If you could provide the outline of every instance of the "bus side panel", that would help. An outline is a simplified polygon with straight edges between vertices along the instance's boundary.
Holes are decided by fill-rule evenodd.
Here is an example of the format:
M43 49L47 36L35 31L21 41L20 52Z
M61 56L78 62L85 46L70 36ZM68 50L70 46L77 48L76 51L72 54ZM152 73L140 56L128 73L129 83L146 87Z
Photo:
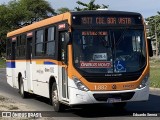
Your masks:
M57 73L58 75L57 69L58 69L57 65L54 65L48 62L48 63L43 61L41 62L35 62L33 66L34 66L33 69L33 89L34 93L45 97L49 98L49 81L51 76L55 77L55 80L58 76Z
M46 77L48 77L45 73L45 69L44 65L38 64L32 69L36 69L34 70L35 72L33 82L34 93L42 96L47 97L49 96L47 92L45 91L48 90L48 86L46 85L48 85L47 80L48 78Z
M15 82L16 88L20 89L19 88L18 77L19 74L21 74L23 80L24 86L24 91L25 91L29 90L27 89L28 85L27 87L26 77L26 73L25 75L26 69L26 61L24 60L22 61L17 61L16 64L15 77Z
M10 60L6 62L6 68L7 66L6 70L7 82L10 86L15 87L15 73L16 63L17 62L13 61Z
M9 85L13 87L13 83L12 74L12 68L6 68L6 72L7 82Z

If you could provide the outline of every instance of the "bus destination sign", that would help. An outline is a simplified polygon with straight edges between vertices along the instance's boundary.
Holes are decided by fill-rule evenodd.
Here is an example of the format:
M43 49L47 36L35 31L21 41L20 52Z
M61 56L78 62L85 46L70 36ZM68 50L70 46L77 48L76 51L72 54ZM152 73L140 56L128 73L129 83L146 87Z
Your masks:
M131 22L133 22L131 18L127 17L122 17L118 18L114 17L107 17L109 18L103 17L94 17L96 18L90 17L82 17L81 19L81 23L84 25L89 24L93 24L93 21L96 21L94 23L98 24L96 25L103 24L101 25L106 24L112 24L110 25L114 24L112 25L116 24L129 25L133 23ZM96 20L93 20L94 19Z
M108 16L109 17L103 16L98 17L100 16L77 16L78 17L74 17L73 20L73 24L78 25L103 25L101 26L106 25L129 25L142 24L142 20L141 17L135 16L137 17L129 16L116 17Z

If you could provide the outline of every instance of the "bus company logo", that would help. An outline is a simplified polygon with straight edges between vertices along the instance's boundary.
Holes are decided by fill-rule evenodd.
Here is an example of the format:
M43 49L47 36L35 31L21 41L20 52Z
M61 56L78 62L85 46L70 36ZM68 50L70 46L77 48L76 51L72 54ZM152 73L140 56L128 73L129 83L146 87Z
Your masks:
M37 70L36 72L40 74L43 74L44 73L43 70Z
M123 85L123 88L133 88L135 86L131 84L128 85Z
M112 89L116 89L117 87L114 83L112 86Z
M54 68L52 67L50 68L45 68L45 70L43 71L47 72L54 73Z
M104 62L94 61L84 62L86 61L81 61L80 64L80 68L111 68L112 66L111 62Z

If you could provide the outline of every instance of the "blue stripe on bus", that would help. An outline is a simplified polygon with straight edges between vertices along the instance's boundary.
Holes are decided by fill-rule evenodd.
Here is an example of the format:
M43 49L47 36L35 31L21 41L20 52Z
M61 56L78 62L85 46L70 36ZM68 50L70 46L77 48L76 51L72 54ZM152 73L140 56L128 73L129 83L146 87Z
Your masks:
M55 63L47 61L45 61L44 64L47 65L55 65Z
M8 68L15 68L15 62L6 62L7 69Z

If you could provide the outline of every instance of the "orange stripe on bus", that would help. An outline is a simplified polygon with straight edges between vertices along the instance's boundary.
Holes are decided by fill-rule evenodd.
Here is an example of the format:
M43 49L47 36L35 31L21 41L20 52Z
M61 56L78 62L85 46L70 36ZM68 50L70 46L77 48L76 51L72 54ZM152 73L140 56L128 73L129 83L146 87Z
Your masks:
M63 14L55 16L54 16L50 18L40 21L24 27L8 33L7 36L8 37L14 36L25 32L31 31L37 28L38 28L52 24L65 20L68 20L68 23L71 24L71 19L70 18L71 14L68 12Z

